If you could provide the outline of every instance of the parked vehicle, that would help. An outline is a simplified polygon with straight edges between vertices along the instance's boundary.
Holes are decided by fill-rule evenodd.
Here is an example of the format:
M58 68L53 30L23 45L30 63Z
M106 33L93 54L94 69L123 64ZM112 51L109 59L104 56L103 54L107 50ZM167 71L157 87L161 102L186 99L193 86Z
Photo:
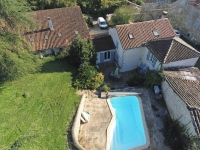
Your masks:
M107 27L108 27L106 22L104 18L102 17L98 17L98 24L101 29L107 29Z
M180 37L180 32L179 31L174 29L174 33L175 32L177 37Z

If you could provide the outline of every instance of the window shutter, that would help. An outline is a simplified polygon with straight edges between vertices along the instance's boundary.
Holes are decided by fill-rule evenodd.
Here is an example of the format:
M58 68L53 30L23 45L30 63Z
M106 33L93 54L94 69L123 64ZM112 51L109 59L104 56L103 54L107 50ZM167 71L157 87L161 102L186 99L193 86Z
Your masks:
M147 60L149 60L150 55L150 51L148 49Z
M157 58L155 56L153 62L152 66L155 67L156 61L157 63Z
M103 63L104 61L104 53L100 53L100 63Z

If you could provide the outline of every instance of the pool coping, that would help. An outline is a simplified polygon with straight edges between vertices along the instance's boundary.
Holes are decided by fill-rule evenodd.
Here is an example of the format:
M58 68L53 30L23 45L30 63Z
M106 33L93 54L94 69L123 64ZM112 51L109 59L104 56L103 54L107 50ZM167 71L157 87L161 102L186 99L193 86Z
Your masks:
M115 93L116 97L117 95L122 96L129 95L133 95L137 97L139 101L141 113L142 117L143 125L145 133L146 139L146 143L143 145L135 148L129 149L132 150L142 150L148 148L150 146L150 142L148 130L146 123L145 116L144 117L144 112L142 104L142 101L139 95L141 93L136 94L135 92L134 94L130 92L131 93L125 92L126 93L121 92L120 91L118 95L116 91ZM111 140L114 129L114 125L116 117L115 113L114 112L113 108L110 102L110 98L108 99L107 100L107 101L109 108L111 112L112 118L109 125L107 129L107 137L106 150L110 150L110 148Z

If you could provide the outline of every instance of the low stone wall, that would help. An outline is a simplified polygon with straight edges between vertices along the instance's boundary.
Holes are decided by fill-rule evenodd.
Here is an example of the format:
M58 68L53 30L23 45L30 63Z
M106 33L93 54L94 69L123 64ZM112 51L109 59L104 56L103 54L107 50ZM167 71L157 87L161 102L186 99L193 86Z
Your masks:
M78 137L80 125L81 119L80 121L81 116L81 112L83 112L85 100L85 94L83 94L78 108L73 124L72 129L72 138L75 146L80 150L84 150L84 148L80 145L78 141Z

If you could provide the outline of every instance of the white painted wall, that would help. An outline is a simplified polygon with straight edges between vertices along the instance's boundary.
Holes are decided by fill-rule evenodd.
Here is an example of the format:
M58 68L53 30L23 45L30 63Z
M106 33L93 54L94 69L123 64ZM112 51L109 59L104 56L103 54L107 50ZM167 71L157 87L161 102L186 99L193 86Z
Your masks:
M124 49L123 51L122 46L118 36L117 32L115 28L109 28L109 33L111 36L116 47L116 58L117 56L116 60L119 66L121 67L123 63L123 53Z
M141 48L137 48L126 50L124 50L123 59L123 63L120 69L121 72L129 71L133 69L135 69L140 65L141 61L141 59L140 59L142 55L144 48L145 47L139 47Z
M187 59L184 60L172 62L164 64L163 63L163 67L164 69L172 67L191 67L195 66L196 63L199 57L195 58Z
M98 52L97 53L97 57L96 64L99 64L100 62L100 53L103 53L108 51L112 52L113 50L115 53L115 49L111 50L109 50Z
M191 116L189 110L187 109L187 105L185 103L173 90L166 81L163 81L161 85L162 87L163 95L167 105L167 107L169 111L171 118L178 119L176 118L180 118L179 122L180 121L183 124L188 124L188 126L186 127L190 128L190 132L194 135L197 136L196 131L195 133L194 125L193 125Z
M141 61L143 64L147 64L148 65L150 70L160 70L161 68L161 63L157 58L157 61L154 67L153 67L151 62L148 60L147 59L148 49L146 47L142 47L145 49L143 49L143 53L141 57Z

